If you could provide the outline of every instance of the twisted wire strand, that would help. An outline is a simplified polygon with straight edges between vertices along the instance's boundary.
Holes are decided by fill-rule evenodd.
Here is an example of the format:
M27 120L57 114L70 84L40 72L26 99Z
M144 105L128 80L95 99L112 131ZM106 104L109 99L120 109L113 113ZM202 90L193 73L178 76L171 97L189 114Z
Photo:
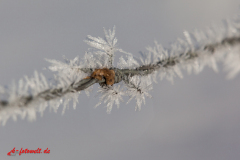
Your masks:
M35 96L30 95L28 96L23 96L11 103L15 103L13 104L16 105L20 107L26 107L32 102L41 99L47 101L60 97L63 97L65 94L70 93L78 92L86 89L92 85L96 83L104 83L105 81L105 79L100 80L94 79L83 79L78 82L74 83L73 83L66 89L60 88L56 88L48 89L44 91L41 92ZM0 110L5 108L11 105L8 101L4 100L1 100L3 101L0 101Z
M168 58L159 61L153 64L145 65L143 65L134 69L121 69L122 74L129 76L141 75L142 76L150 74L154 71L155 71L162 67L167 68L173 66L174 66L179 63L180 63L179 58L181 58L183 55L185 63L186 61L198 58L198 56L200 48L196 48L194 52L193 51L189 51L186 53L181 53L177 55L166 57ZM207 45L203 47L204 52L205 51L208 51L209 53L214 54L217 49L223 47L228 46L232 47L238 45L240 45L240 37L229 37L231 38L226 38L221 41L222 42Z

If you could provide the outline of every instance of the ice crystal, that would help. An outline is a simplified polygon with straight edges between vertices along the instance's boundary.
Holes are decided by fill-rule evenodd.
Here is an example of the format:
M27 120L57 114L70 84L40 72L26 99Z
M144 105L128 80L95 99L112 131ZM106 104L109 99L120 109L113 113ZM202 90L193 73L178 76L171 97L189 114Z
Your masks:
M105 38L104 39L100 37L93 37L89 35L87 36L88 40L85 40L86 43L92 47L101 51L94 52L97 54L101 57L107 55L108 57L108 58L105 57L104 59L106 60L107 58L108 61L107 67L112 67L113 62L113 58L114 54L118 49L116 48L117 38L115 36L115 27L114 25L112 32L111 30L107 31L104 27Z
M141 78L137 76L133 76L135 77L130 78L130 82L126 85L128 86L127 90L127 94L130 98L127 103L129 103L134 97L136 100L136 105L135 110L141 110L141 107L142 103L146 104L145 100L145 96L151 98L151 95L148 93L151 89L152 91L152 86L151 82L150 77L145 77Z
M228 51L231 52L227 54L226 59L224 62L225 66L225 70L228 72L229 72L227 76L228 79L234 78L240 71L240 54L237 54L238 51L239 53L240 47L238 48L229 48Z
M118 65L117 63L118 68L123 69L131 69L135 68L139 66L139 62L138 64L137 59L136 61L132 55L128 55L127 58L127 60L125 60L122 56L119 58Z
M92 47L103 51L107 54L109 55L113 55L115 50L115 47L117 42L117 38L115 36L115 28L114 26L112 32L111 30L107 31L104 28L105 38L106 39L104 39L100 37L93 37L89 35L87 36L88 40L85 40L86 43Z
M168 54L169 54L167 50L163 48L161 44L159 44L155 39L154 44L155 44L154 47L149 46L145 48L149 52L141 52L141 56L140 59L143 65L147 65L156 63L160 61L161 61L169 56Z
M87 37L88 39L84 41L88 44L88 45L92 47L92 52L86 52L85 57L85 64L87 64L89 68L108 68L113 67L114 56L115 52L120 52L125 54L129 56L128 58L132 58L132 54L124 51L122 49L118 48L117 47L117 39L115 36L115 29L116 31L115 25L111 31L109 28L108 32L104 27L105 38L104 39L100 37L93 37L89 35ZM135 63L137 62L132 62Z
M99 102L95 107L99 106L103 101L105 105L106 104L107 109L107 113L111 113L112 108L115 102L115 106L116 104L119 109L120 101L123 101L122 95L123 97L124 93L121 88L120 90L120 85L116 86L108 86L100 87L100 90L97 92L102 94L100 98L99 97Z

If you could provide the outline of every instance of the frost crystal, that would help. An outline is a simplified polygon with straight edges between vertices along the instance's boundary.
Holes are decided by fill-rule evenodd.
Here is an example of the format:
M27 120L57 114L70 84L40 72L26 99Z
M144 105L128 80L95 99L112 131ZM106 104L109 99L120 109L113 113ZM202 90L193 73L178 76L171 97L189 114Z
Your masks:
M240 54L238 54L236 53L240 51L240 46L239 48L235 48L231 49L229 47L229 52L233 52L232 53L228 53L226 57L226 59L224 63L225 65L225 70L229 72L227 76L228 79L234 78L240 71Z
M134 59L132 55L128 55L127 58L127 60L126 60L121 56L119 59L118 65L117 63L118 68L123 69L131 69L135 68L139 66L139 63Z
M151 95L147 92L151 90L152 90L152 86L151 82L150 77L145 77L141 78L137 76L133 76L135 77L130 78L130 82L126 85L128 86L127 90L127 94L130 98L127 103L129 103L134 97L136 100L136 105L135 110L141 110L141 106L143 102L145 105L145 96L151 98Z
M112 109L114 102L116 106L117 104L117 108L119 108L120 102L121 101L123 101L122 97L124 94L124 92L120 89L120 85L116 86L108 86L100 87L100 90L98 92L102 94L100 98L99 97L99 102L95 107L99 106L103 101L105 105L106 103L107 105L107 113L110 114Z
M94 52L100 57L106 55L108 56L107 61L108 59L108 63L106 67L112 67L113 62L113 58L114 54L118 49L116 48L117 38L115 36L115 27L114 25L112 32L111 30L107 31L104 28L105 38L103 39L100 37L93 37L89 35L87 36L88 40L85 40L86 43L92 47L99 50L101 51ZM106 60L106 57L103 58ZM103 65L102 67L104 67Z
M147 53L142 52L142 57L140 57L140 59L143 65L148 65L156 63L165 59L169 56L167 50L163 48L161 44L157 44L159 43L156 41L154 41L155 46L153 47L149 47L151 46L146 47L146 50L149 52Z
M117 51L125 54L130 56L131 57L133 55L127 52L126 52L119 48L117 48L117 39L115 36L115 25L111 31L109 28L108 32L104 27L105 38L104 39L100 37L93 37L89 35L86 37L89 39L85 40L85 42L92 47L92 52L86 52L84 59L85 59L85 64L88 65L89 68L109 68L113 67L114 55Z

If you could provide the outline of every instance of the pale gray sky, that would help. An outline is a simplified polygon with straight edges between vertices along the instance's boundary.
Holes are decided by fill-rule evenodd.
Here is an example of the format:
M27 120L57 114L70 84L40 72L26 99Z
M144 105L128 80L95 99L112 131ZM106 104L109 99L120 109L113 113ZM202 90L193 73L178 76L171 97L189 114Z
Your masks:
M135 103L130 103L129 105L121 104L119 109L114 108L109 116L104 107L93 108L97 102L93 95L89 98L84 94L80 95L77 110L68 109L62 117L60 108L57 114L46 110L42 118L38 114L37 121L31 122L19 119L16 123L10 119L4 127L0 126L0 159L8 159L7 154L14 147L18 149L22 148L35 149L40 148L44 149L49 148L51 152L47 155L41 154L25 154L15 157L20 160L41 159L52 160L56 159L107 160L144 160L148 159L179 160L235 160L240 158L240 101L239 97L240 93L239 74L234 80L225 80L225 72L216 73L207 67L198 75L189 75L185 74L183 79L176 78L174 85L165 80L154 85L153 98L147 100L147 105L143 106L141 112L134 112ZM116 34L121 48L136 55L148 45L152 45L155 39L166 47L179 37L183 37L183 30L193 31L194 28L203 29L213 23L220 23L222 19L230 18L239 13L240 0L151 0L147 1L139 0L90 0L86 1L80 0L36 0L32 1L24 0L1 0L0 5L0 85L8 85L13 80L18 80L25 75L31 76L35 70L43 72L47 77L51 77L51 72L41 70L49 65L43 58L62 60L62 54L71 59L77 56L83 57L84 53L88 47L83 41L87 35L98 36L103 36L103 27L110 28L116 25Z

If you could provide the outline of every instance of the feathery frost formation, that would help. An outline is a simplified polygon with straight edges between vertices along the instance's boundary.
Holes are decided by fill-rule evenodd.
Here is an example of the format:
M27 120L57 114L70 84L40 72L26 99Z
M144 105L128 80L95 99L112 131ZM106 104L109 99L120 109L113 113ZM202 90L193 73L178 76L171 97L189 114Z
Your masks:
M100 84L98 94L100 94L98 106L103 102L107 108L107 113L110 113L115 104L118 108L123 96L128 96L130 101L135 99L136 103L135 110L141 110L142 104L145 104L145 97L151 97L149 91L153 89L152 83L164 78L172 82L176 76L182 78L181 70L186 70L190 73L199 73L206 66L211 67L214 71L218 71L216 62L223 62L225 69L228 73L227 78L233 78L240 70L240 16L231 21L226 21L220 26L213 26L203 31L196 30L192 33L184 32L185 39L178 39L168 50L156 42L154 47L147 47L141 58L137 59L130 53L124 51L117 47L117 39L115 36L115 27L111 30L104 30L105 38L88 36L86 42L91 48L87 51L81 60L78 56L72 60L65 59L65 62L54 60L46 60L52 64L48 68L55 73L54 75L55 79L50 83L41 73L35 72L32 78L25 77L18 82L18 84L14 83L8 87L0 87L0 121L3 125L11 117L16 121L18 114L22 119L28 115L29 120L34 120L37 112L43 113L47 106L56 112L60 105L64 105L62 113L69 107L69 103L72 99L74 109L76 108L78 100L78 94L83 90L89 95L92 85L96 83ZM115 53L125 53L119 59L117 63L117 68L113 65ZM109 75L114 80L114 84L107 82ZM107 73L115 73L110 75Z

